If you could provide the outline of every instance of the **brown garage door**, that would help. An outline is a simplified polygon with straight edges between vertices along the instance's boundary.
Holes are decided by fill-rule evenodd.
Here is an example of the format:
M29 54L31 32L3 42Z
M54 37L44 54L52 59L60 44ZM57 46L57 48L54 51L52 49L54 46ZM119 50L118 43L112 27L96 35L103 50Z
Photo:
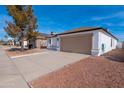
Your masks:
M61 48L60 49L62 50L60 51L73 52L78 53L82 53L91 54L92 44L92 34L87 34L83 35L77 35L69 36L61 37L61 44L60 42L61 46L60 44Z

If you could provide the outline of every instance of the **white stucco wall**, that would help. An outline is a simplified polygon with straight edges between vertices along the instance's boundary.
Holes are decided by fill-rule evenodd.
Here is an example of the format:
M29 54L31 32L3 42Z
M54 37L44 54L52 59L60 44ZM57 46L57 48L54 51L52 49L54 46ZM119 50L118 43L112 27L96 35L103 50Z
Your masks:
M99 30L95 30L97 31L89 32L85 32L72 34L57 36L59 37L54 37L48 39L47 48L53 49L60 50L60 43L61 41L60 37L72 35L85 34L89 33L93 33L92 42L92 50L91 51L92 55L99 56L100 56L100 55L112 50L113 48L114 50L117 46L117 40L106 32ZM103 47L103 43L105 47L104 50L104 52L102 47L102 45ZM51 44L49 44L49 39L51 39ZM57 42L57 38L60 40L58 41ZM112 40L112 46L111 43L111 38Z
M92 51L92 55L98 55L98 56L112 50L113 48L114 50L117 46L117 40L113 37L107 33L106 32L98 31L94 31L93 36L93 44Z
M49 49L53 49L60 50L60 38L58 37L51 37L53 38L49 38L47 41L47 48ZM51 40L51 43L48 41Z
M23 41L23 45L25 49L27 46L27 41Z
M100 41L100 37L99 33L100 35L99 31L95 31L93 32L92 43L92 47L91 54L94 55L99 55L99 51L100 49L99 48L100 46L99 45Z

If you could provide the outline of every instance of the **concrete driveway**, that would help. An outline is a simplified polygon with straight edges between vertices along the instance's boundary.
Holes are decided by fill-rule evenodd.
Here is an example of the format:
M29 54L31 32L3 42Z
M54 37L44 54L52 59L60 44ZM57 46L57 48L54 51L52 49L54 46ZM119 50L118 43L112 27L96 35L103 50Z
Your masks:
M51 72L61 68L68 65L69 64L71 64L82 59L89 57L91 55L80 54L74 53L60 52L48 50L45 51L40 54L27 56L15 58L11 60L15 63L15 64L17 68L18 68L20 72L23 76L27 82L31 81L38 78L39 77Z

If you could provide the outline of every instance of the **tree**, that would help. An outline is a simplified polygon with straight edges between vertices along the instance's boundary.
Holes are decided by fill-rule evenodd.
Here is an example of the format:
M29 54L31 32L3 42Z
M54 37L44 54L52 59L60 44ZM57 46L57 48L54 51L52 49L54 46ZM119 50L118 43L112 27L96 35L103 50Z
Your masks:
M36 23L36 19L33 14L32 6L22 5L17 5L19 6L15 5L10 5L12 6L7 6L7 9L10 16L12 16L12 17L14 21L15 26L19 29L18 32L18 36L20 39L21 44L21 48L22 52L24 48L23 46L23 43L24 37L28 37L28 35L30 35L32 33L36 33L36 29L37 27Z
M14 24L10 22L5 22L7 23L7 27L4 27L4 31L8 34L8 36L12 37L14 39L14 43L15 45L15 41L18 35L18 33L20 30L20 28Z
M38 31L34 31L36 28L37 30L37 26L38 27L36 23L37 23L37 21L34 15L30 15L31 18L30 19L28 27L28 34L27 32L28 36L27 34L28 39L33 39L40 34L39 33ZM33 14L33 11L30 5L28 12L26 13L31 14Z

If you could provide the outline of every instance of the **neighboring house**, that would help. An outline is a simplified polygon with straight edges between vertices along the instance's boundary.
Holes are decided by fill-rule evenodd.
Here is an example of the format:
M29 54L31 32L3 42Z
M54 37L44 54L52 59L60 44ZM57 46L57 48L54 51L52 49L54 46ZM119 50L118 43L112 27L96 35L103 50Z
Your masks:
M0 45L3 45L4 41L2 40L0 40Z
M40 33L40 35L39 35L34 39L29 40L28 43L30 45L32 45L32 48L46 48L47 46L47 38L49 35L44 33Z
M8 39L7 41L2 41L2 44L5 45L14 45L14 43L12 39Z
M105 29L100 27L86 27L88 28L83 27L81 28L80 28L69 31L64 32L59 34L51 35L51 37L49 37L48 42L48 49L52 49L55 50L68 52L81 53L89 54L98 56L102 54L112 50L113 49L115 49L117 45L118 39Z
M124 42L118 42L117 47L117 48L124 49Z
M13 40L8 40L7 45L14 45L14 44Z
M27 48L28 44L27 38L25 36L23 39L23 47L26 48ZM21 41L16 41L16 46L21 46L22 41L21 43Z
M39 48L47 48L47 38L49 35L44 33L40 33L40 35L36 37L35 43L36 41L36 47Z

